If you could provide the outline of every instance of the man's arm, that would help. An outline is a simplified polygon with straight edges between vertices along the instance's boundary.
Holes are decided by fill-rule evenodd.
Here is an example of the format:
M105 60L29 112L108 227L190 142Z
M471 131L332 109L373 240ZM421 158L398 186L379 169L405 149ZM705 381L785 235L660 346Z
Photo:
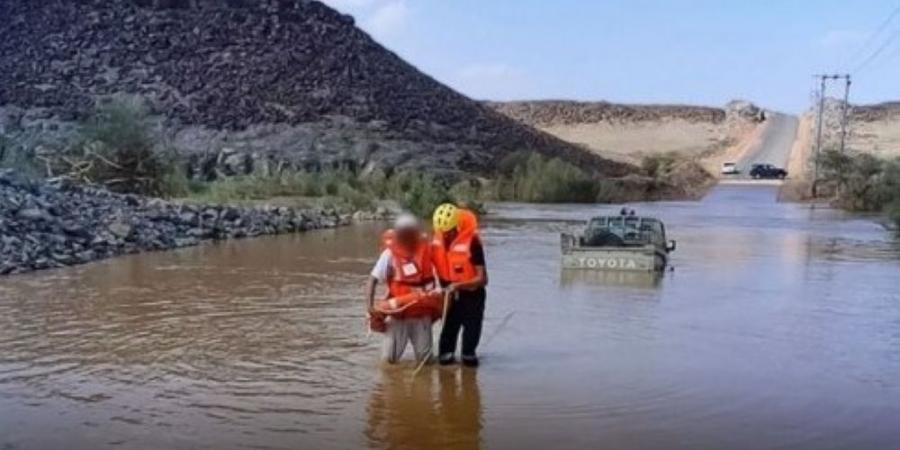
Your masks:
M487 274L485 266L475 266L476 272L476 276L471 280L464 282L451 284L448 288L449 292L460 291L473 291L487 285Z
M371 312L373 308L376 293L379 282L386 282L389 276L391 261L391 254L387 250L383 251L372 270L366 284L366 299L365 297L367 311Z
M378 279L374 277L370 276L367 281L366 288L366 311L372 311L374 304L375 296L378 283Z

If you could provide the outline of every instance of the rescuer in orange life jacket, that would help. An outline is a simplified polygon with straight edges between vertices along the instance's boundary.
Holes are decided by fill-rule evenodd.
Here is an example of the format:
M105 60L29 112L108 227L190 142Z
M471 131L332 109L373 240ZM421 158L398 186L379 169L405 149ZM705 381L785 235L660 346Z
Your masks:
M383 251L371 272L367 287L367 301L370 329L385 334L383 346L383 359L390 363L396 362L402 357L408 342L412 343L417 362L430 358L433 347L432 323L442 316L443 296L436 288L430 245L417 218L408 214L402 214L396 220L393 229L386 231L382 238ZM378 283L386 283L388 292L386 300L375 301L375 295Z
M433 216L434 235L432 242L432 257L435 270L441 285L449 295L451 300L439 342L439 364L446 365L454 363L455 352L460 329L462 329L462 364L473 367L478 365L476 350L481 337L486 297L486 286L488 281L483 247L478 234L477 218L472 211L449 204L443 204L436 209Z

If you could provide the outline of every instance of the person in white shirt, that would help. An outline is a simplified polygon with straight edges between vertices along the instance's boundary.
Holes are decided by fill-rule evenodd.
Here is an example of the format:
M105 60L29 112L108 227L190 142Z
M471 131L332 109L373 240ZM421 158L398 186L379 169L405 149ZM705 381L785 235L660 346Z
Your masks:
M389 297L396 297L412 291L429 290L436 288L430 252L430 242L423 234L421 223L415 216L403 214L396 219L393 230L389 230L390 242L385 247L371 271L366 290L366 305L369 316L381 314L374 310L376 291L379 284L386 285ZM390 364L400 360L408 344L412 344L417 362L430 358L433 344L432 331L433 318L431 312L422 308L410 308L399 314L388 317L384 328L383 359Z

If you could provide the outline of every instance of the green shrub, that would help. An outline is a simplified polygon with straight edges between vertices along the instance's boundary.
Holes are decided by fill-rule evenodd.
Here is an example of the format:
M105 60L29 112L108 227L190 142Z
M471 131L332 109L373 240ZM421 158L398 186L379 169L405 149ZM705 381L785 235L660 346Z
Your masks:
M207 184L196 196L218 202L242 201L247 200L260 200L283 196L300 196L305 195L308 184L304 178L298 175L284 176L264 176L250 175L224 178Z
M896 207L900 207L900 157L885 162L881 182L879 185L880 196Z
M503 175L509 176L513 174L515 170L528 164L530 158L535 155L533 152L521 151L514 152L502 158L498 165L498 171Z
M643 157L641 161L641 167L645 174L655 180L661 180L669 177L672 173L681 156L675 153L668 153L657 155L651 155Z
M376 199L370 194L356 189L347 183L338 186L338 197L341 201L354 210L364 210L371 209L375 204Z
M206 183L197 184L189 182L182 186L182 190L187 192L187 196L199 200L220 203L224 203L271 199L279 197L330 197L338 203L356 210L373 208L375 201L375 196L358 187L358 182L346 173L322 172L324 173L297 172L270 176L253 175L229 177Z
M870 154L862 154L842 153L836 150L829 150L824 152L820 160L820 166L822 181L830 186L834 192L834 201L837 206L854 211L884 211L888 205L900 200L900 160L896 159L892 161L880 159Z
M398 180L401 191L393 191L393 199L397 200L403 208L421 217L429 217L435 208L440 204L455 201L450 194L449 190L445 184L427 175L405 175L403 180Z
M160 195L166 197L184 197L189 195L198 187L188 177L185 170L174 164L168 173L164 174L160 183Z
M895 229L900 230L900 200L896 200L887 207L887 211L889 219L894 223Z
M189 188L194 196L217 202L264 199L281 196L330 197L356 210L372 208L377 200L394 200L404 209L422 217L428 217L436 206L446 202L453 202L483 212L485 200L537 202L573 202L586 203L619 201L626 197L627 185L615 180L596 179L577 167L558 159L547 159L537 154L517 155L505 161L509 173L487 182L467 178L452 185L444 179L412 172L397 172L389 176L379 170L361 177L346 171L301 172L264 177L259 176L232 177L206 184L203 189Z
M362 176L359 180L361 183L367 187L372 195L378 198L387 198L389 189L390 181L386 173L382 170L379 169Z
M830 150L823 153L820 160L820 165L822 181L834 192L834 203L842 208L854 211L883 211L896 226L900 229L900 158L889 160L880 159L870 154L860 154L844 153L834 150Z
M176 158L172 151L167 151L161 143L161 138L154 133L148 109L141 102L132 99L118 98L97 107L89 119L80 125L79 133L80 138L53 161L53 172L58 175L66 175L81 181L104 184L113 191L165 196L173 185L179 190L184 186L181 181L174 182L174 177L178 177L175 164Z
M484 202L485 197L484 186L477 180L463 180L452 186L449 191L449 196L456 203L461 206L471 209L480 213L486 212L486 208Z
M502 161L501 165L508 174L502 176L495 184L489 195L498 200L543 203L568 202L588 203L597 201L602 181L594 178L579 168L557 158L547 159L535 152L524 158L519 154L515 154Z
M600 203L611 203L620 202L628 197L625 187L622 184L615 180L602 180L597 183L597 192L594 201Z

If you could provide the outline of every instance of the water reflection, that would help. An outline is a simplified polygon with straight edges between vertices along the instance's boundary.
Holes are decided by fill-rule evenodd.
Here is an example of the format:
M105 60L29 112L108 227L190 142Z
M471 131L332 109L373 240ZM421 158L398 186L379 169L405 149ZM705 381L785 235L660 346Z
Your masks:
M476 450L481 448L482 410L480 389L477 378L477 369L435 368L413 377L408 366L384 367L379 381L373 389L367 409L368 419L365 435L371 448L390 450L413 450L437 448L468 449Z
M573 287L581 285L610 286L643 289L655 289L660 287L664 277L664 273L619 271L607 270L564 270L561 271L560 280L561 286L565 288Z

